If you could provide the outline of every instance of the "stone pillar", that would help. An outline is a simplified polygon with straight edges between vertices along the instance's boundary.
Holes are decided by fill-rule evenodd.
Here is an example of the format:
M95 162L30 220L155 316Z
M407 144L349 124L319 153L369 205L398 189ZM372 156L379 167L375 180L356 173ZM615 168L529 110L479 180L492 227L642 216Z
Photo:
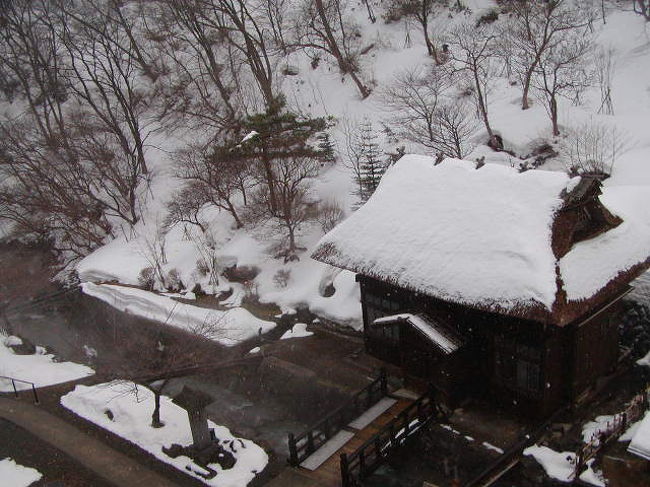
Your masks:
M174 403L180 406L187 411L193 440L193 446L197 452L202 450L211 444L211 438L207 418L206 406L213 402L212 398L208 395L202 392L184 386L180 394L173 399Z

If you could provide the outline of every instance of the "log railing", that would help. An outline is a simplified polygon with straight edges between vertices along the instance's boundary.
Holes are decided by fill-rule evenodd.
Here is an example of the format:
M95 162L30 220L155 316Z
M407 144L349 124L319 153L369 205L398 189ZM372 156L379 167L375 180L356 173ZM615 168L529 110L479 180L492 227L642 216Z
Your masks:
M304 432L298 435L289 433L288 437L289 455L289 464L298 467L301 463L353 420L362 414L388 394L386 370L381 369L380 374L376 379L354 395L351 399Z

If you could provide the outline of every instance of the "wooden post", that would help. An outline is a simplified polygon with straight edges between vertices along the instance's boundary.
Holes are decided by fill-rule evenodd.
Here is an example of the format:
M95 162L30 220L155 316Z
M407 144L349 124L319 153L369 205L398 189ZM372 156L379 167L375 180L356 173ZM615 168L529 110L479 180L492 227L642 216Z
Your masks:
M290 432L288 436L289 456L289 465L296 467L299 465L297 451L297 447L294 434Z
M11 379L11 382L13 387L14 393L16 398L18 398L18 392L16 388L14 379Z
M39 401L36 388L35 388L34 384L32 384L32 388L34 399L34 403L38 405L39 403Z
M314 443L313 432L314 431L310 430L307 435L307 454L309 455L315 451Z
M348 458L346 453L341 453L340 456L341 483L342 487L351 487L349 472Z
M382 367L380 370L380 388L382 396L382 397L387 395L388 393L387 376L386 369Z

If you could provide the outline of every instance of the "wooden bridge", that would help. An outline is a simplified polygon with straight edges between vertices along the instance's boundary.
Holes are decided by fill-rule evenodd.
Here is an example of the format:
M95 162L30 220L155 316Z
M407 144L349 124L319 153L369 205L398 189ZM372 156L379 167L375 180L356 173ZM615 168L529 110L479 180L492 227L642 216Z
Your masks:
M387 393L385 373L381 376L351 399L349 403L336 410L311 428L297 436L289 435L290 464L295 468L288 468L268 485L277 487L308 486L331 487L338 486L348 487L357 486L362 479L372 474L390 454L429 421L440 414L430 393L419 396Z

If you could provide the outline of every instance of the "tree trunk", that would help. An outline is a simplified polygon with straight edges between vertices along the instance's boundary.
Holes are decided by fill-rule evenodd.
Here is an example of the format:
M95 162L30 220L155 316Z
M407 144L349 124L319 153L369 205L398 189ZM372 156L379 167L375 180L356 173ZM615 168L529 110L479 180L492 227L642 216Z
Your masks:
M346 60L337 43L328 20L322 0L315 0L316 7L325 32L326 41L330 51L336 59L342 73L349 73L357 86L364 100L366 98L370 95L371 91L368 87L366 87L356 74L354 67L350 66L347 60Z
M533 63L526 72L524 78L523 84L522 103L522 110L525 110L529 108L529 103L528 98L532 76L535 66L536 68L536 63Z
M495 148L498 146L496 138L494 135L489 122L488 116L487 109L483 96L483 92L481 88L480 81L478 77L478 70L474 69L473 71L476 89L477 89L477 94L479 109L482 118L488 134L490 143L493 148Z
M228 208L228 212L232 215L234 220L236 224L236 228L239 229L243 227L243 223L239 217L237 212L234 206L229 199L226 199L226 203Z
M153 413L152 414L152 421L151 426L154 428L160 428L164 426L164 424L160 418L160 402L161 392L152 387L154 395L155 404Z
M551 96L549 103L549 107L551 116L552 124L553 136L559 136L560 132L558 124L558 115L557 102L555 96Z
M273 215L277 214L277 198L275 192L275 179L268 154L266 146L262 145L262 161L264 166L265 176L267 183L269 191L269 200L270 210Z

